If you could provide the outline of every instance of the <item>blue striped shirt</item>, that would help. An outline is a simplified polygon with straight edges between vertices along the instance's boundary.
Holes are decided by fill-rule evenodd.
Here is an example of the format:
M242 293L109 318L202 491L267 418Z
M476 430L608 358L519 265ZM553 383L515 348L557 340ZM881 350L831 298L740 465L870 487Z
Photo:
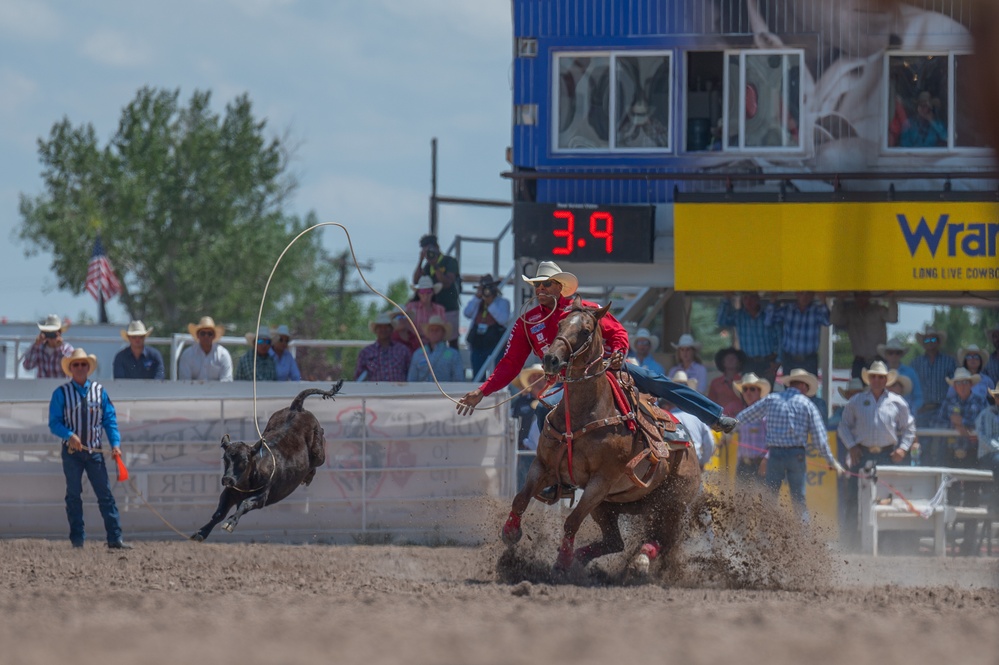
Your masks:
M738 336L741 349L750 357L765 357L778 352L779 332L776 326L767 324L765 311L761 309L755 317L742 308L737 309L725 298L719 306L717 324L719 328L735 327Z
M765 321L767 325L782 325L782 351L787 354L802 355L817 353L820 341L821 327L830 325L830 310L824 302L814 301L802 312L795 303L786 304L778 307L771 303L767 304Z
M65 443L75 432L90 450L101 448L101 431L106 431L111 448L118 448L120 444L120 435L117 425L115 409L106 392L101 385L88 379L82 386L73 380L56 388L51 397L49 411L49 430ZM83 436L83 427L86 423L87 436ZM85 421L83 417L83 410L87 411Z
M926 354L917 356L913 361L912 365L918 376L923 390L923 399L925 404L939 404L944 401L949 385L945 379L952 377L957 366L954 358L940 353L932 363Z
M782 448L805 447L808 443L810 433L812 447L832 465L835 461L829 447L824 420L818 409L811 400L795 388L790 387L781 392L772 393L740 412L737 417L743 423L756 421L766 418L766 441L768 448L778 447Z

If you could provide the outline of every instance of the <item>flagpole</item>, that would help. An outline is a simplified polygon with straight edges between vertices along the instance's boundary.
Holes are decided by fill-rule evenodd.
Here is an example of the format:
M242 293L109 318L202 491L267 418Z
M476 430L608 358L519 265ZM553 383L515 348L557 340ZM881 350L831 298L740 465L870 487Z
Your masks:
M99 295L98 303L99 307L99 323L105 324L109 322L104 299L103 291L101 291Z

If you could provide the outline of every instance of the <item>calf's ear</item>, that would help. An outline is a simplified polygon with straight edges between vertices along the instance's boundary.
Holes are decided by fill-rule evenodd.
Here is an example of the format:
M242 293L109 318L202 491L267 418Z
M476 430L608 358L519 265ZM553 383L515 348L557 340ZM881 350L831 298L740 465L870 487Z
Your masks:
M228 434L227 433L222 436L220 445L223 449L227 448L230 444L230 438Z

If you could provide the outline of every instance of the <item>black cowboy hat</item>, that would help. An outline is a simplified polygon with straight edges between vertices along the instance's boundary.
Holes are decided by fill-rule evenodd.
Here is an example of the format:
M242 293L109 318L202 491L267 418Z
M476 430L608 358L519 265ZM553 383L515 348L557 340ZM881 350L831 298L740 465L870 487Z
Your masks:
M488 287L497 286L501 284L503 280L494 279L491 274L488 273L481 276L479 280L479 286L484 287Z
M738 358L740 372L747 359L745 352L734 347L721 348L715 355L714 360L716 366L719 371L724 372L724 368L722 362L724 357L729 354L735 354Z

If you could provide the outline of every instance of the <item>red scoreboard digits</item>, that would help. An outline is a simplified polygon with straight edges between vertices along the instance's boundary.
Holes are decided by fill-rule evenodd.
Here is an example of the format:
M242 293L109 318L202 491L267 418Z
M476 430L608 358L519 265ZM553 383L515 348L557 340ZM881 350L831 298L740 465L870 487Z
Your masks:
M654 208L647 206L600 206L541 204L520 203L515 205L514 212L515 250L518 256L527 256L542 259L560 259L578 262L613 262L646 263L653 261L654 221Z

